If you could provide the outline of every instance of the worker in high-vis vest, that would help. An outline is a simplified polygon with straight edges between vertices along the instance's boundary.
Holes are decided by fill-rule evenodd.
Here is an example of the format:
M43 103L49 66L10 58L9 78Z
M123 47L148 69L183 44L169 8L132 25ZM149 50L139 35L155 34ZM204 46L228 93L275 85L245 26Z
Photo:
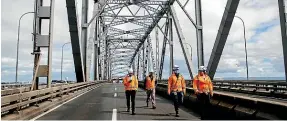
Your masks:
M144 85L145 89L146 89L147 98L146 100L147 106L148 108L149 104L150 99L152 103L152 108L155 109L156 109L155 102L155 89L157 82L155 77L153 73L153 71L150 71L148 76L145 78Z
M198 75L194 77L193 82L193 88L198 100L200 104L201 113L201 119L206 119L208 114L209 114L211 104L210 103L210 99L213 95L213 85L210 78L206 73L206 69L207 70L204 66L200 66L198 70L199 74Z
M179 107L183 102L183 98L186 93L186 85L184 77L179 73L179 66L175 65L174 64L173 71L173 72L171 76L169 77L168 82L168 94L171 95L172 99L173 99L175 111L176 113L176 117L179 117L179 113L178 111Z
M125 92L126 96L127 112L131 111L130 110L130 102L132 102L132 115L135 115L135 100L136 92L138 88L138 82L137 77L133 74L133 70L131 68L130 70L129 68L128 73L124 79Z

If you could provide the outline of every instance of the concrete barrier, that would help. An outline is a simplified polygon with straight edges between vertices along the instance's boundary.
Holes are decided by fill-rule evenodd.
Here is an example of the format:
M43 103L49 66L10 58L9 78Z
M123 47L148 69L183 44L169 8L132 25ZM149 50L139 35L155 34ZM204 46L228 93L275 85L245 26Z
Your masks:
M210 113L211 111L209 118L212 119L263 119L280 120L287 119L287 101L283 101L277 100L272 101L258 98L254 98L246 96L244 96L241 94L232 93L214 90L214 95L211 100L212 108L211 106ZM197 99L192 88L187 88L187 93L184 97L184 106L191 109L195 112L200 113L198 112L200 107L199 107ZM168 99L171 99L169 95L167 93L167 84L158 84L156 88L156 93L159 95L164 97ZM139 87L143 87L143 82L139 82Z

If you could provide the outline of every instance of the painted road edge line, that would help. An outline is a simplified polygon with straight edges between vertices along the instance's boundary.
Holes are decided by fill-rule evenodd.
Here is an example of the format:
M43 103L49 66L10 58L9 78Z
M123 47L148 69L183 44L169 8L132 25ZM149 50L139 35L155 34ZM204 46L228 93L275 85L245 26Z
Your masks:
M117 109L113 109L112 120L112 121L116 121L117 119Z
M28 121L32 121L36 120L41 117L45 115L50 112L51 112L56 109L65 104L81 96L87 93L88 92L92 91L90 90L91 91L87 91L69 100L51 109L41 114L30 120ZM98 87L97 85L94 89L99 87L100 86L101 86L100 84Z

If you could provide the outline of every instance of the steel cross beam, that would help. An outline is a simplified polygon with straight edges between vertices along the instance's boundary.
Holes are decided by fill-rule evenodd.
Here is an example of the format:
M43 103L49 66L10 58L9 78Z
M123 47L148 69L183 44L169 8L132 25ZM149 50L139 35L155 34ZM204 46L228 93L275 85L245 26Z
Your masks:
M131 23L139 25L144 27L148 27L150 26L142 22L135 21L134 19L130 19L123 17L115 17L115 19L119 19L120 20L124 23L131 22ZM103 16L114 16L114 14L110 13L102 13ZM106 27L110 27L111 25L110 24L120 25L115 23L111 23L107 25L106 26ZM132 16L131 16L129 17L134 17Z
M238 7L239 3L240 0L228 0L226 5L225 9L221 22L217 36L212 50L211 57L210 57L207 69L207 71L211 79L213 79L214 76L222 53L224 47L230 30L234 17Z
M144 4L151 5L164 5L169 4L164 1L156 1L142 0L138 0L138 2L140 2ZM128 1L126 0L108 0L108 2L106 3L111 4L132 4ZM136 1L135 5L137 3Z
M153 29L157 24L162 16L165 14L166 14L166 13L169 8L169 6L173 4L175 0L170 0L169 3L169 4L164 5L164 7L157 13L155 14L158 16L152 24L153 25L150 25L145 33L145 34L142 39L140 44L138 46L130 62L131 65L132 63L133 62L136 55L140 49L146 39Z
M117 40L106 40L113 43L115 43L113 42L118 43L128 42L131 43L137 43L141 42L137 39L119 39Z

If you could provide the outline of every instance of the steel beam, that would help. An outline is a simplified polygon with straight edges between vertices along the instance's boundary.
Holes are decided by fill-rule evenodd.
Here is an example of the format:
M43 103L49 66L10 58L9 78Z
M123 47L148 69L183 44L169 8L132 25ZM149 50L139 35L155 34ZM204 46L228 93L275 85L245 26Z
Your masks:
M99 63L99 50L98 52L99 48L98 44L99 42L98 32L99 30L99 20L100 19L96 18L95 30L94 43L95 41L94 46L94 80L97 81L98 79L98 75L99 75L98 71Z
M202 23L202 15L201 10L202 12L201 7L201 0L195 0L195 8L196 22L197 28L196 26L197 41L197 45L198 61L198 67L200 66L204 66L204 59L203 44L203 33L201 32L203 32L202 28L203 30Z
M142 0L137 1L147 5L165 5L169 3L165 1L156 1ZM108 0L108 4L131 4L130 1L124 0ZM137 4L136 2L135 4Z
M134 58L140 49L146 39L153 29L157 24L162 16L166 13L169 7L169 6L173 4L175 0L170 0L169 3L170 4L167 4L157 13L156 14L158 17L154 19L155 21L151 24L153 25L150 25L145 33L145 34L142 38L141 42L138 46L130 62L131 63L133 62Z
M34 16L33 37L33 51L32 55L34 55L34 63L33 76L31 90L38 89L39 77L46 77L47 88L51 88L51 84L52 64L52 58L53 38L54 18L54 10L55 0L49 0L51 5L47 6L43 6L43 0L35 0ZM41 50L44 49L44 48L48 50L47 63L48 64L40 65L41 57ZM44 19L48 20L49 23L47 28L45 29L48 31L48 35L43 35L42 32L42 23Z
M158 74L159 70L159 44L158 33L158 29L156 26L155 30L155 34L156 38L155 36L156 40L156 61L155 59L156 65L156 70L157 74L156 72L156 77L158 80L158 76L159 72Z
M84 80L85 82L88 78L87 65L87 40L88 42L87 37L87 30L88 26L87 28L88 14L88 3L89 5L88 1L90 0L82 0L82 12L81 16L82 20L80 21L82 22L81 25L81 34L82 50L84 70L85 78L86 80Z
M285 78L287 81L287 32L286 27L287 29L286 17L285 2L284 0L278 0L279 12L280 19L281 31L282 42L283 48L284 61L285 73Z
M186 50L188 49L184 46L184 43L186 43L186 41L181 28L180 23L176 14L176 12L172 4L171 9L171 14L173 18L175 27L176 29L180 44L182 49L183 55L184 55L187 66L190 76L190 78L193 78L192 69L192 64L191 60L192 60L190 55L192 55L188 53L190 52Z
M167 41L168 41L166 37L164 37L162 49L161 53L162 51L160 63L159 74L159 78L161 81L162 77L162 73L164 64L165 54ZM168 34L168 29L169 25L168 20L167 18L166 23L164 35L167 36Z
M172 70L174 66L173 50L173 29L172 22L172 18L170 14L170 12L168 13L169 15L169 20L168 18L169 22L169 42L170 48L169 46L170 54L170 76L172 74Z
M240 0L228 0L226 5L224 14L223 15L219 29L212 51L207 68L207 72L212 80L214 76L222 53L224 47L230 30L235 14L239 4Z

